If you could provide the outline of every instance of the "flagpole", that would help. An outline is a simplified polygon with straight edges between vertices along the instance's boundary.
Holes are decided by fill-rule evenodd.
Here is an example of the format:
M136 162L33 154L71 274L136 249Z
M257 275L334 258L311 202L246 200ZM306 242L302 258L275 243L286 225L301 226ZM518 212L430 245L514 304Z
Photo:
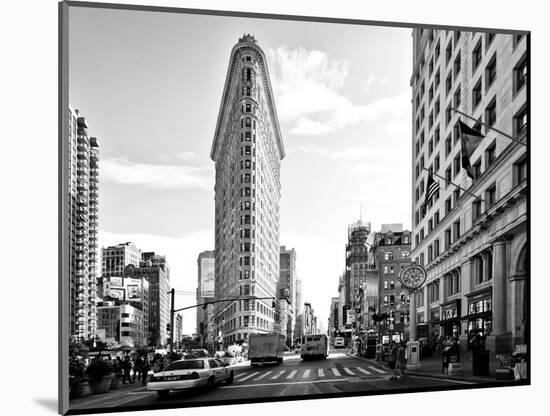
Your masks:
M451 181L449 181L449 183L474 197L477 199L478 199L485 203L485 200L480 197L477 195L458 185ZM441 176L434 172L432 172L428 169L424 167L421 168L427 171L433 175L447 182L447 179Z
M450 108L454 111L465 117L469 118L469 119L481 124L482 125L489 129L494 131L508 138L513 141L522 145L527 146L527 144L515 138L508 134L501 131L465 113L455 108Z

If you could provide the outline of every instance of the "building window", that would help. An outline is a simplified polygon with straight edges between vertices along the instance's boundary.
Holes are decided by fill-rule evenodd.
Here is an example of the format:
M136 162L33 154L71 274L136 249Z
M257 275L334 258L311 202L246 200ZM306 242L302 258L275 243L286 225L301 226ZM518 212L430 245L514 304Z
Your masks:
M438 98L435 103L434 106L434 112L436 118L439 115L440 111L440 99Z
M452 43L450 40L446 49L446 65L448 65L451 59L452 55Z
M481 215L481 201L480 199L476 199L472 204L472 221L476 221Z
M495 96L487 107L485 111L485 116L486 124L490 126L494 125L496 121L496 96Z
M523 35L519 34L515 34L517 35L513 35L513 48L515 49L516 46L520 43L522 38L523 38Z
M526 83L527 77L527 64L526 55L524 55L514 69L514 94L518 92Z
M485 34L485 39L486 51L490 46L495 37L495 33L493 32L489 32Z
M473 109L477 108L482 99L482 87L481 78L480 78L474 87L472 91L472 95Z
M486 91L490 88L496 78L496 52L491 59L489 63L486 68L485 75L486 80L485 83L486 87Z
M432 262L433 260L433 247L434 246L430 245L428 247L428 263Z
M385 253L385 260L393 260L394 258L393 252L392 251L388 251L386 252Z
M437 226L440 222L440 217L439 210L434 213L434 227Z
M440 70L438 69L434 78L434 87L436 90L439 86L440 82Z
M460 220L458 220L453 223L453 229L454 239L453 241L455 242L460 238L461 234L461 230L460 228L461 224Z
M395 282L396 281L392 280L390 282L389 288L390 290L394 290L395 288Z
M514 135L516 138L523 139L526 134L527 130L527 109L524 105L515 116L513 121Z
M452 72L449 72L449 73L446 79L446 88L445 86L446 95L448 96L451 90L452 86Z
M445 174L445 179L446 181L445 186L448 187L450 185L451 181L451 167L449 166L450 167L446 169Z
M452 150L452 139L451 135L449 135L446 140L445 143L445 156L448 157Z
M472 74L477 69L482 59L482 49L481 38L480 38L477 44L472 53Z
M440 40L438 40L438 42L435 48L434 55L436 61L439 57L440 53Z
M387 307L388 305L388 300L389 300L387 295L385 295L384 298L384 306Z
M453 179L460 171L461 167L460 158L460 154L457 154L453 160Z
M437 173L439 171L440 167L440 159L439 154L435 157L434 162L434 172Z
M489 146L487 148L485 151L485 169L487 170L494 162L496 158L496 141L492 141L494 142Z
M461 101L461 89L460 84L459 84L455 91L453 98L453 104L455 108L456 108L460 107Z
M389 282L386 280L384 280L384 288L386 291L389 287Z
M456 188L453 192L454 206L456 207L458 203L458 201L460 197L460 188Z
M434 258L436 258L438 257L440 253L439 244L439 239L435 239L433 244L434 246Z
M522 157L519 161L514 164L514 186L516 186L520 184L526 180L527 178L527 159L526 157Z
M455 80L456 78L460 72L461 68L461 55L460 50L454 62L454 72ZM461 32L456 32L459 33Z
M445 204L445 213L446 215L450 213L452 209L452 201L450 196L446 199Z
M485 201L486 207L490 207L495 204L496 200L496 184L492 184L485 192Z
M452 103L450 103L446 110L445 116L446 126L449 126L452 119Z
M402 256L402 258L408 258L410 254L410 251L408 250L403 250L401 254Z
M451 229L449 228L447 229L446 229L444 234L445 236L445 250L448 250L451 244Z
M473 171L474 180L478 179L481 175L481 159L478 159L473 165L472 167Z

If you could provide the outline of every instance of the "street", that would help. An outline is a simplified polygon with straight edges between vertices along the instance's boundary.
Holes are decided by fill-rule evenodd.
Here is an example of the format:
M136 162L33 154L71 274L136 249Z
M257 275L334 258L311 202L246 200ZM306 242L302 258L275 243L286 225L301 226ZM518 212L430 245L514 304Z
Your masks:
M130 406L173 406L189 403L197 405L219 401L271 398L295 396L312 396L319 395L378 391L383 390L468 385L472 382L437 378L423 375L410 375L398 380L390 380L391 373L389 369L366 360L348 356L348 350L334 350L326 360L303 361L298 354L286 355L282 364L278 366L266 366L253 368L249 366L235 368L235 380L231 385L221 384L211 391L204 389L185 391L173 391L167 399L160 399L155 392L148 392L145 387L136 385L134 389L115 399L102 401L101 406L107 407ZM83 409L94 406L84 399L77 403L71 403L71 409Z

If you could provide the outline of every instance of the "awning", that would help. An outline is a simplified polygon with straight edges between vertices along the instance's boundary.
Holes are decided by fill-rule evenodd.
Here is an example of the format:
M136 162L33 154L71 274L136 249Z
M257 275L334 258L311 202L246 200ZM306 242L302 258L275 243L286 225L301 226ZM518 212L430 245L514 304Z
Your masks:
M461 320L474 320L482 318L491 318L492 316L492 311L486 311L484 312L480 312L472 314L467 315L461 318Z

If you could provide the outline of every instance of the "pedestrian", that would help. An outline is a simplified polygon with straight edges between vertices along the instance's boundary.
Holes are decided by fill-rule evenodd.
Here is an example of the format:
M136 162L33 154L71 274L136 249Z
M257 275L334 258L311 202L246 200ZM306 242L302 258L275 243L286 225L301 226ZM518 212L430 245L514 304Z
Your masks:
M382 344L380 340L379 340L376 345L376 350L375 348L376 356L376 362L379 363L381 362L382 348Z
M140 371L140 378L143 385L146 385L148 374L150 367L147 357L143 357L142 366L141 364Z
M390 350L388 362L389 368L394 371L396 364L398 348L398 345L392 340L390 344Z
M132 363L129 356L128 357L127 355L122 363L123 374L122 383L126 385L126 380L130 383L132 382L130 374L132 369Z
M405 376L406 360L407 362L406 351L406 344L404 340L398 344L397 355L396 359L395 368L391 379L401 378ZM399 371L399 377L397 374Z
M141 357L142 356L137 356L137 357L134 362L133 382L137 381L136 380L136 373L138 381L140 381L141 372L142 362L143 361Z

